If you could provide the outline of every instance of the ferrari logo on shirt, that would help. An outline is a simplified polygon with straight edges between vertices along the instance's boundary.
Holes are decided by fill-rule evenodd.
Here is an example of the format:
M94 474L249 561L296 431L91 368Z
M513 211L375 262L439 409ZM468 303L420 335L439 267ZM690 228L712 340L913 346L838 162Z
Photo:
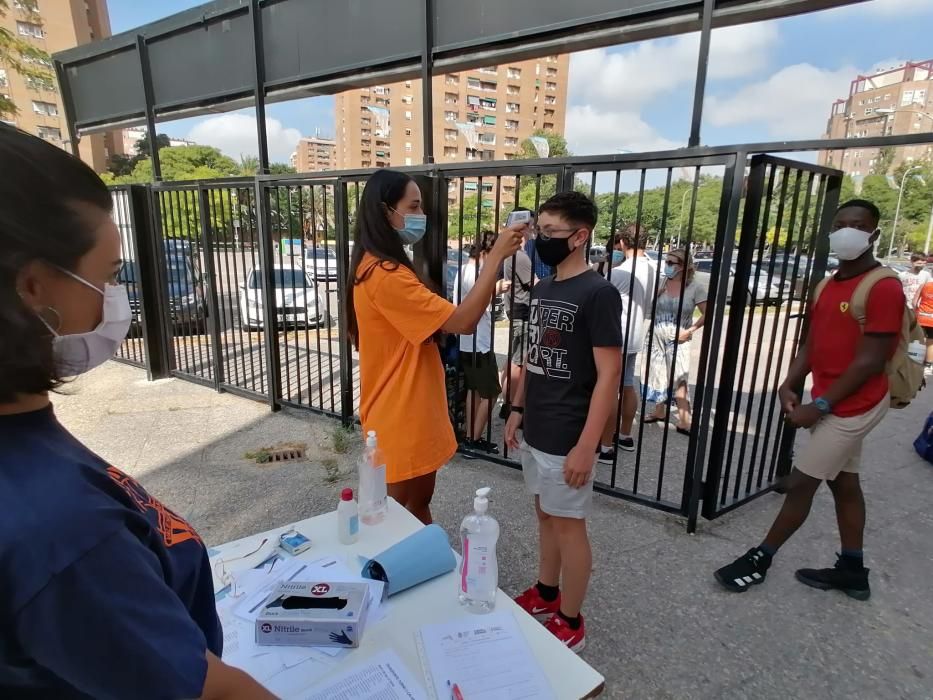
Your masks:
M840 312L844 314L848 311L849 307L849 303L847 302L841 302L839 306L840 310Z

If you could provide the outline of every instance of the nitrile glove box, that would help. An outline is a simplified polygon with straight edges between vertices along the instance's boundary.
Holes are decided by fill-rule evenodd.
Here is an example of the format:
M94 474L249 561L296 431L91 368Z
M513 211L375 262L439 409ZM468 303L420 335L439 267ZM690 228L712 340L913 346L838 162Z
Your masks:
M255 640L257 645L294 646L328 646L350 648L359 646L370 602L369 586L364 583L338 582L299 582L293 581L280 584L263 605L255 624Z

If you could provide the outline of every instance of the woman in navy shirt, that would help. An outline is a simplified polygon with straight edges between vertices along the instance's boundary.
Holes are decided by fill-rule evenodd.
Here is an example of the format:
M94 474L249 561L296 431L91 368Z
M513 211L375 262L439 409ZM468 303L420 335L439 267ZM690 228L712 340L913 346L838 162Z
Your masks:
M0 475L0 698L265 698L273 697L249 676L221 662L222 633L214 605L212 578L204 543L187 522L151 496L134 480L92 453L57 422L48 396L68 377L87 371L111 358L129 327L130 312L125 289L114 284L122 262L119 232L110 217L111 195L96 174L79 160L36 137L0 123Z

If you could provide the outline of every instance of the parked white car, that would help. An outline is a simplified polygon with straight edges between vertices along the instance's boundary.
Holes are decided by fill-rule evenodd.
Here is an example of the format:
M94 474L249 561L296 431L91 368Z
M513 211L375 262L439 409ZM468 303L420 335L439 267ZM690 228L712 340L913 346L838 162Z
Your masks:
M330 247L322 246L315 247L306 247L304 254L304 268L312 275L316 282L336 282L338 278L338 261L334 252Z
M311 275L301 268L281 267L273 268L273 278L275 287L276 323L281 326L301 326L326 325L328 321L326 310L322 303ZM265 312L262 291L262 270L257 268L250 271L246 281L239 289L239 313L242 327L247 330L257 330L263 328L265 320Z

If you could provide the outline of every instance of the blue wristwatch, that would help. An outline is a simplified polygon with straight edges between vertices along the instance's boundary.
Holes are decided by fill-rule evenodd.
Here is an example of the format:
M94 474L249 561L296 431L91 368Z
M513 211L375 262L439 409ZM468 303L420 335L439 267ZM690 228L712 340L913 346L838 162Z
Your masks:
M824 398L820 397L813 400L813 405L819 410L821 414L826 415L832 411L832 407L830 403Z

